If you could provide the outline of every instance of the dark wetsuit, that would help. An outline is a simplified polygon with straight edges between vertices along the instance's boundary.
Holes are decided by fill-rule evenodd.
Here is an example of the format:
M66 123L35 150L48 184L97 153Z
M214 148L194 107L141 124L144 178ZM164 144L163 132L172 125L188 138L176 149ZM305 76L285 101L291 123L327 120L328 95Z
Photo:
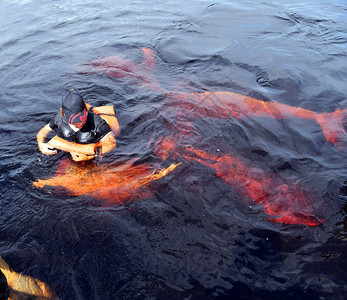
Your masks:
M98 115L90 111L89 109L86 123L80 130L76 132L72 130L65 118L62 116L60 111L53 117L49 124L50 127L57 132L58 136L64 139L69 141L78 143L83 144L95 143L101 140L107 133L111 132L111 129L104 119L103 119Z

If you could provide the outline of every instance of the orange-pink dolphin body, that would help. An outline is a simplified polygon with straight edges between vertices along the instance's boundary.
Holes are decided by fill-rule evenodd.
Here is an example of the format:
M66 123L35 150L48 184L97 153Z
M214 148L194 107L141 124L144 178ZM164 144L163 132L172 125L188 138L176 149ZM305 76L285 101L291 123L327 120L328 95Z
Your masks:
M94 68L94 72L101 72L113 77L123 78L124 77L136 78L144 85L151 90L156 91L160 91L168 97L166 103L172 106L185 108L187 113L192 116L199 117L228 118L237 118L268 117L278 119L297 118L302 119L315 120L321 127L326 140L333 143L336 147L342 149L347 142L347 131L346 127L347 119L347 109L339 109L330 113L319 113L298 107L294 107L276 102L266 102L239 94L228 92L184 92L170 93L162 88L159 82L154 78L153 73L156 65L154 52L147 48L142 48L144 54L144 58L142 64L138 65L129 60L116 56L112 56L100 58L91 61L90 65Z
M304 193L301 187L295 184L289 186L273 173L264 171L256 167L250 162L243 158L227 155L215 156L200 150L189 147L188 152L184 157L190 161L194 160L207 166L214 169L218 177L233 187L236 192L244 199L248 200L252 200L254 204L261 205L266 213L270 216L268 219L274 222L288 224L303 224L311 226L315 226L324 222L324 219L315 216L312 206L314 203L311 198Z
M172 164L168 167L157 172L151 164L134 165L129 162L121 165L113 166L107 164L101 165L94 164L88 165L83 165L72 163L66 159L59 167L55 176L47 179L40 179L33 183L34 186L41 188L48 186L64 188L68 194L75 195L85 195L104 200L105 204L124 204L132 200L140 198L146 198L151 195L142 189L156 179L157 180L165 176L176 168L180 164Z
M183 92L181 93L173 93L167 94L167 101L168 105L175 107L183 108L187 118L190 119L206 117L225 119L233 118L237 119L252 118L273 118L279 120L284 119L295 118L311 120L315 120L321 127L326 140L333 143L338 148L343 149L347 142L347 129L345 124L347 117L347 109L342 110L340 109L330 113L318 113L298 107L291 106L277 102L266 102L253 98L239 94L230 92L217 92L189 93Z
M265 171L256 166L248 160L236 155L223 154L216 156L190 146L184 146L176 135L171 135L158 140L155 145L155 154L165 160L169 157L175 159L183 157L190 161L196 161L215 170L216 175L232 187L236 193L249 203L260 205L269 216L269 220L274 222L288 224L302 224L311 226L315 226L324 222L324 218L316 216L315 209L315 200L303 190L301 186L295 183L290 185L280 178L274 173L269 171Z
M153 72L156 66L154 53L150 49L146 48L142 48L144 55L143 62L140 64L136 64L129 60L118 56L112 56L104 57L92 60L89 64L93 69L87 73L100 72L112 77L125 78L125 77L139 80L142 84L146 86L151 90L160 90L159 84L153 76Z

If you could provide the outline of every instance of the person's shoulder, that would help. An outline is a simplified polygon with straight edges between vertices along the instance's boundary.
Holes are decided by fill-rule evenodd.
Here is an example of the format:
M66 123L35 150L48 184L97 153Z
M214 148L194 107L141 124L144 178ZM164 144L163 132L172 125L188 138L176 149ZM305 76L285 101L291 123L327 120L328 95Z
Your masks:
M88 109L88 118L94 121L98 120L99 117L100 119L100 116L95 113L90 109L89 111Z
M49 123L49 125L52 129L56 129L60 124L62 121L63 117L60 111L59 111L54 115L53 115Z
M111 129L108 123L101 117L97 114L93 112L92 111L91 116L93 119L94 127L97 134L98 134L99 138L101 138L111 131Z
M91 121L95 124L95 128L96 127L100 124L106 123L107 124L105 120L97 114L91 111L90 110L88 114L88 118L90 118L90 122Z

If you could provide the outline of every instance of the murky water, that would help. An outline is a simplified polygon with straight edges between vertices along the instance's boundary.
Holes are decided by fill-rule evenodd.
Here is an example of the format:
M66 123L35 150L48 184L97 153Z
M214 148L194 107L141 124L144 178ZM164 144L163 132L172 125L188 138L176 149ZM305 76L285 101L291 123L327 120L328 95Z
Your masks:
M47 283L61 299L218 299L344 299L347 291L346 255L347 143L343 131L338 134L342 139L337 143L329 142L323 121L289 114L289 107L302 107L313 117L347 108L346 2L341 0L325 1L134 1L122 3L118 1L6 1L0 3L0 95L1 99L0 154L0 254L13 269ZM76 89L93 106L115 104L121 130L116 150L87 168L95 168L94 173L108 166L107 170L130 164L141 170L163 169L174 163L182 163L166 176L136 190L123 201L112 191L113 196L99 197L87 193L77 194L61 187L36 188L31 184L40 179L52 178L64 163L80 170L83 166L72 164L68 155L62 152L51 158L42 155L37 148L36 134L58 109L65 90ZM241 103L226 104L220 94L198 101L202 92L232 92L283 105L277 107L280 117L272 111L266 116L257 114L259 110L243 109ZM135 73L115 77L101 69L91 71L89 61L108 56L118 56L139 67ZM262 186L255 191L279 195L285 191L306 201L295 203L289 196L274 206L274 198L250 200L256 183ZM144 56L143 47L153 51L156 66L141 65ZM270 218L274 210L287 211L291 213L282 219ZM330 124L337 116L331 113L325 120Z

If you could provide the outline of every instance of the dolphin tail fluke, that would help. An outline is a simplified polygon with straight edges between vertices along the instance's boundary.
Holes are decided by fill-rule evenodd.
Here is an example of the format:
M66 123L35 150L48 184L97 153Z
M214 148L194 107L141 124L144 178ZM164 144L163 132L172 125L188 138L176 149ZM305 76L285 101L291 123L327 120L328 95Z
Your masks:
M347 144L347 109L342 110L338 109L331 113L327 113L319 114L316 119L323 131L325 137L327 141L332 142L335 146L335 147L339 149L343 149Z

